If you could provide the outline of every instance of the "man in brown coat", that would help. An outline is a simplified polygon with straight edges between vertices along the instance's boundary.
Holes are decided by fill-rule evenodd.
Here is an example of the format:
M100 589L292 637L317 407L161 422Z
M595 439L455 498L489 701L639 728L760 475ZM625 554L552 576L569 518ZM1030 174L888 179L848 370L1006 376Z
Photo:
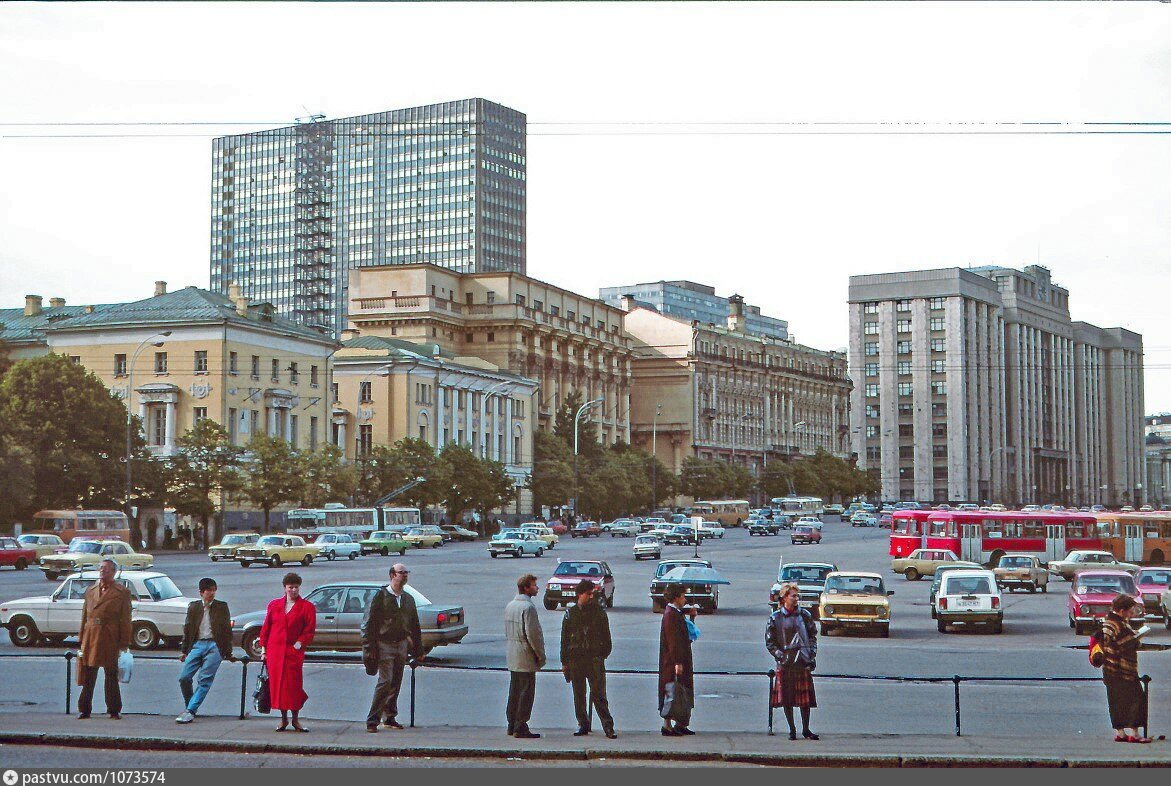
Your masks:
M89 719L92 709L92 701L99 667L104 670L104 688L106 709L112 719L121 719L122 704L117 673L119 653L129 648L131 637L131 599L128 590L114 580L117 565L111 560L103 560L99 566L99 581L85 592L82 614L78 659L77 681L82 688L78 703L79 719Z

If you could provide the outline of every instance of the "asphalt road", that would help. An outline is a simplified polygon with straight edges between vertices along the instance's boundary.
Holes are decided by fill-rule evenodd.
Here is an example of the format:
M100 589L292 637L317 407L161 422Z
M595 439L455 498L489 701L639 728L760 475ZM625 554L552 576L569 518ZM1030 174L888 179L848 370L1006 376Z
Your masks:
M910 582L890 572L887 531L856 527L827 518L821 545L792 546L787 536L751 537L742 529L729 529L724 539L704 542L699 552L733 583L721 589L719 611L697 619L703 636L693 645L697 670L766 671L772 664L763 644L768 592L777 574L778 559L832 561L843 569L877 571L894 590L890 639L838 632L820 639L818 673L899 676L1098 676L1082 651L1064 647L1085 642L1068 628L1065 607L1068 583L1055 581L1047 594L1005 594L1005 631L999 635L977 632L938 633L927 604L930 581ZM462 644L435 649L429 661L436 665L504 667L502 609L515 593L515 578L529 571L547 580L558 557L606 559L616 575L615 607L609 612L614 642L610 668L656 670L660 616L651 612L647 589L656 563L632 559L632 539L604 537L585 540L565 538L542 558L489 559L484 541L409 552L403 560L412 571L410 582L433 602L463 604L471 630ZM1098 733L1106 723L1103 688L1097 683L1028 684L980 683L961 688L965 733L991 733L1013 728L1040 733ZM953 685L825 679L818 680L820 725L851 733L938 733L954 725ZM420 724L500 725L507 688L507 674L422 669L418 675L418 717ZM212 575L219 584L219 595L235 613L257 610L279 594L284 569L242 568L194 554L162 554L155 564L193 597L199 577ZM697 728L760 729L765 721L767 680L759 677L697 677ZM321 664L307 669L308 717L352 718L364 715L372 686L359 667ZM59 710L62 704L63 665L38 659L35 663L3 661L4 671L18 677L0 700L0 712L17 708ZM127 711L177 713L176 663L141 663L127 694ZM608 688L617 724L650 728L655 722L654 676L613 675ZM305 578L305 590L330 579L381 580L397 557L392 554L294 568ZM533 726L565 727L573 724L571 697L558 673L540 676ZM1159 709L1171 695L1171 656L1144 652L1139 669L1152 676L1152 727L1159 725ZM0 600L46 593L55 586L36 571L0 571ZM239 711L239 666L225 665L204 711L210 713ZM554 668L562 613L543 610L537 600ZM0 654L64 651L51 648L16 650L5 638ZM693 547L668 546L663 557L692 555ZM1150 640L1171 643L1171 633L1159 627Z

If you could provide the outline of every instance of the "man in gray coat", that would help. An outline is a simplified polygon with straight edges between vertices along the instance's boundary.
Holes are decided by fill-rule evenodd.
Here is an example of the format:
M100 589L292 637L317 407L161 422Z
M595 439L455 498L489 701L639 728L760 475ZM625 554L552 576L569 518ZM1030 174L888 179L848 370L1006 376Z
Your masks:
M517 580L518 593L505 609L505 630L507 645L507 665L510 672L509 696L506 713L508 726L508 734L517 738L531 739L540 738L540 734L531 732L528 726L535 697L535 674L546 664L546 658L543 635L536 608L532 600L538 593L537 577L527 574Z

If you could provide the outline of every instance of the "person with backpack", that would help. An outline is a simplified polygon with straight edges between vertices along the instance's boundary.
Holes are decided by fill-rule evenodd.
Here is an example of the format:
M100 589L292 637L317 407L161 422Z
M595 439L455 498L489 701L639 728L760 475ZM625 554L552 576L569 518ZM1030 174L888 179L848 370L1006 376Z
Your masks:
M1139 735L1139 729L1147 727L1147 700L1139 678L1137 661L1140 639L1131 628L1129 620L1144 615L1144 607L1129 595L1121 594L1115 597L1099 631L1091 640L1091 663L1094 663L1093 650L1095 642L1101 649L1102 676L1106 689L1111 725L1115 731L1114 742L1151 743L1151 738Z
M809 611L799 607L799 586L791 582L781 583L779 591L780 605L767 621L765 639L766 647L777 663L771 706L783 708L790 731L790 740L797 740L793 709L800 708L804 739L819 740L820 737L809 729L810 709L817 707L812 673L815 667L817 647L816 626Z
M605 660L611 654L612 642L607 615L595 595L596 585L588 580L581 580L575 588L576 604L568 606L563 620L560 653L565 680L572 685L575 711L579 728L573 736L587 736L591 729L591 709L596 710L607 739L617 738L606 695ZM589 689L588 702L586 691L587 681Z

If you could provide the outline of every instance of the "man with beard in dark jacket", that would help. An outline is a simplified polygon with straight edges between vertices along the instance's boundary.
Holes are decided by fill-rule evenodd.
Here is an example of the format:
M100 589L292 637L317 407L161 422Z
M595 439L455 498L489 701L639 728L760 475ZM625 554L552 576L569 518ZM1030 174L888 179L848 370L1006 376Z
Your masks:
M591 706L597 713L607 738L615 739L614 721L608 707L605 677L605 659L611 654L612 644L607 614L595 596L595 584L584 579L576 587L576 605L568 607L563 622L561 640L561 662L566 681L572 685L578 729L573 736L589 735L591 723ZM587 681L589 688L589 701L586 694Z

